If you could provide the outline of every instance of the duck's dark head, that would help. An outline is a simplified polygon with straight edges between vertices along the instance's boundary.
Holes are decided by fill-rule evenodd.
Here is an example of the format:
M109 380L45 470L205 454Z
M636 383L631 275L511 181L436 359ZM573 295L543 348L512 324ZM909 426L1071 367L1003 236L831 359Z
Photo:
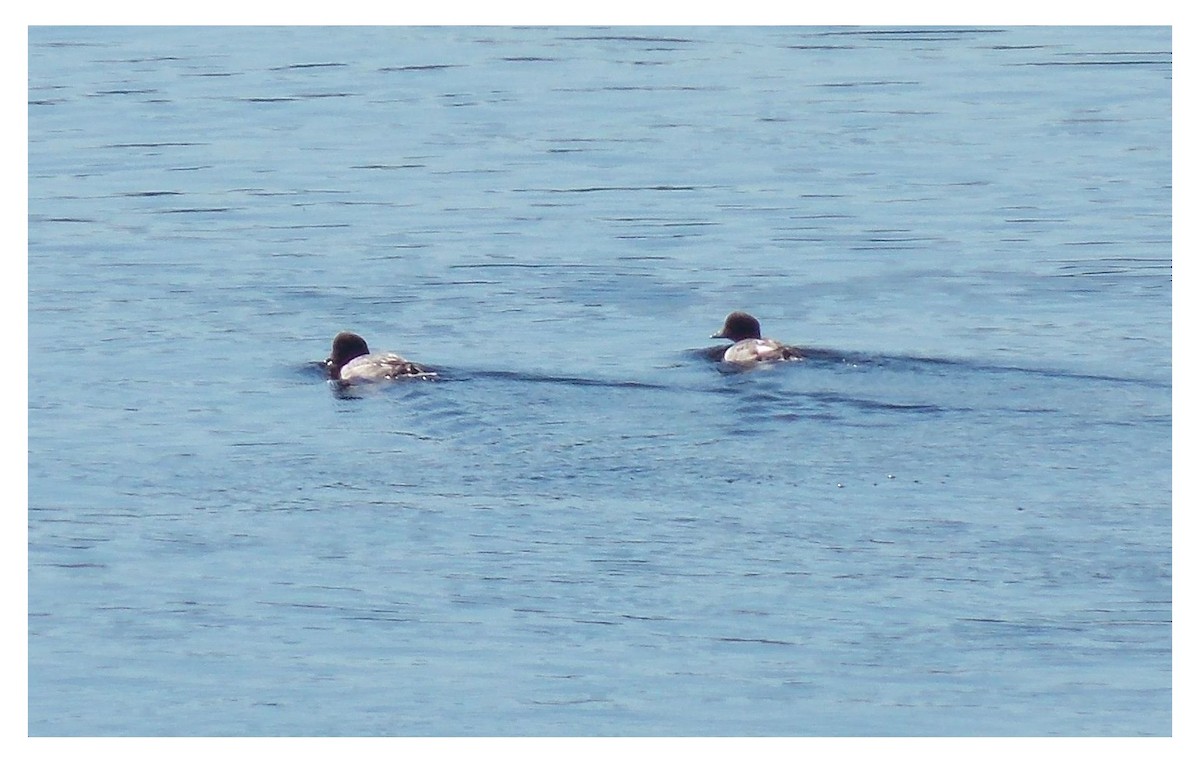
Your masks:
M743 340L761 338L761 330L759 321L754 317L744 312L736 311L728 315L721 330L711 336L713 338L723 338L728 339L736 343Z
M342 367L351 360L369 353L369 349L364 339L359 335L348 332L341 332L334 338L330 355L324 362L331 377L335 378L339 376Z

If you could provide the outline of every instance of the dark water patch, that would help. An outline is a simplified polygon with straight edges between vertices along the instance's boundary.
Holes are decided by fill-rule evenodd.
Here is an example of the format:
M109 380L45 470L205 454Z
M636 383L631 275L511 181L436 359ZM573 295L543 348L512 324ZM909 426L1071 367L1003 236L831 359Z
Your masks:
M638 43L649 43L662 44L666 43L681 44L688 44L698 42L692 39L673 37L630 35L612 34L598 35L563 36L558 39L569 41L633 42Z
M865 29L843 29L820 32L817 36L854 36L883 39L911 40L916 39L931 39L943 40L958 37L985 34L993 34L1004 33L1004 29L988 28L951 28L933 27L935 28Z
M648 225L665 228L682 228L705 227L720 226L720 222L708 221L675 221L665 220L656 222L646 222L650 224Z
M554 375L512 371L451 369L445 371L447 380L469 380L474 378L560 385L624 389L661 390L669 390L676 388L666 385L625 380L613 380L564 375Z
M776 243L805 243L824 242L826 238L816 235L806 237L796 235L792 236L774 236L769 239L769 242Z
M271 258L286 259L300 259L319 258L324 256L324 254L314 252L294 251L287 252L283 251L277 252L268 252L267 256ZM305 295L306 291L292 291L293 295Z
M241 209L234 207L194 207L190 208L178 208L150 211L154 215L166 215L187 214L210 213L225 213Z
M877 244L929 243L936 242L938 238L911 235L905 230L895 230L894 234L885 231L869 232L870 236L865 237L865 241L870 243Z
M299 100L296 96L281 96L279 97L241 97L234 100L249 103L263 104L274 103L280 103L293 102Z
M441 371L429 370L428 374L411 376L379 381L349 383L344 381L326 379L331 393L337 400L359 400L393 393L406 394L411 393L410 387L436 384L447 380ZM418 439L428 439L427 436L401 430L393 433Z
M326 223L322 224L304 224L282 225L273 225L264 227L265 229L282 231L305 230L342 229L349 228L351 224L339 223Z
M465 66L460 64L426 64L424 65L407 65L382 67L377 71L384 72L410 72L437 71Z
M642 234L618 234L613 237L618 240L628 240L632 241L647 240L678 240L698 238L704 236L699 232L666 232L668 233Z
M268 190L256 187L236 187L229 190L230 193L235 193L244 194L257 197L299 197L304 195L304 191L290 190L285 191L277 190Z
M1127 275L1168 276L1172 273L1172 260L1167 258L1107 257L1093 259L1061 261L1057 268L1061 277L1076 277L1123 274ZM1091 241L1093 242L1065 243L1069 245L1112 245L1120 244L1112 241Z
M324 360L314 360L293 368L294 372L309 378L318 378L328 380L328 375L326 366Z
M91 219L75 217L47 217L34 214L30 216L30 222L55 223L71 223L92 224L96 223L96 219Z
M413 623L418 622L416 618L396 615L346 615L344 619L355 621L373 622L394 623Z
M912 251L918 248L914 245L909 245L897 244L893 245L879 244L866 244L862 245L851 245L848 249L855 252L901 252Z
M1111 124L1127 122L1123 119L1095 117L1079 117L1077 118L1067 118L1059 121L1059 124L1072 126L1075 125L1086 125Z
M231 447L282 447L290 443L283 440L236 440L229 443Z
M578 93L623 92L670 92L677 91L681 92L702 91L724 91L729 89L716 86L665 85L612 85L586 88L565 88L555 89L561 92ZM676 123L663 127L679 127Z
M1065 633L1076 634L1085 632L1086 628L1082 626L1066 625L1059 623L1048 623L981 617L964 617L958 619L960 622L980 626L985 626L1023 635L1035 635Z
M861 81L842 81L816 84L814 87L834 88L857 88L861 87L866 88L896 86L913 86L921 84L917 81L883 80L863 80Z
M1055 368L997 364L980 361L919 356L889 355L865 356L864 364L876 363L881 365L917 368L955 368L978 372L1028 374L1053 379L1107 382L1138 385L1153 388L1170 389L1171 383L1142 378L1078 372Z
M577 619L572 619L573 623L588 625L614 626L621 625L619 621L600 619L589 619L579 618Z
M120 59L100 59L98 62L108 64L135 64L164 62L181 61L187 60L180 57L168 55L161 56L124 58Z
M96 48L111 47L113 43L109 42L71 41L66 40L57 40L53 41L47 41L38 43L36 47L57 48L62 48L66 49L73 48Z
M515 192L528 192L574 194L582 194L610 192L666 191L697 191L707 187L691 185L676 185L661 184L657 185L637 186L598 186L555 188L524 188L514 189Z
M604 222L624 223L641 223L660 226L671 225L716 225L716 222L698 222L694 223L684 222L679 222L677 219L664 217L638 216L602 216L597 219Z
M351 169L376 170L394 170L417 169L428 167L421 163L407 163L395 164L373 163L372 164L352 165Z
M116 89L96 91L88 95L91 96L132 95L142 95L154 93L159 93L158 89Z
M716 641L728 643L743 643L773 646L796 646L797 643L793 641L758 638L732 637L715 637Z
M837 392L824 391L820 392L809 392L799 395L822 404L848 405L859 411L913 412L917 413L934 414L950 412L969 412L971 408L951 408L939 405L918 403L901 403L850 396Z
M447 280L433 278L422 280L421 284L433 287L458 287L481 286L491 286L504 284L498 280ZM424 246L412 246L415 247L426 247Z
M569 698L552 700L548 699L529 699L528 703L532 705L541 706L578 706L590 704L605 703L611 703L611 698L603 697L584 697L580 698Z
M855 50L855 46L845 45L831 45L827 44L823 45L815 44L794 44L783 46L785 49L810 51L811 50Z
M527 269L553 271L562 270L596 270L599 274L601 270L593 264L579 263L567 263L555 264L541 263L509 262L504 263L455 264L450 266L451 269Z
M182 147L207 146L207 142L192 142L168 141L164 142L141 142L104 144L99 148L108 149L130 149L153 148L169 148Z
M798 421L813 418L829 419L833 417L830 409L845 410L848 409L859 413L895 413L896 414L942 415L955 412L970 412L973 409L919 401L900 401L894 397L853 394L842 390L823 388L813 390L783 388L788 386L787 379L738 379L739 385L733 388L714 385L709 390L715 393L746 392L753 395L736 406L736 412L744 414L756 420L758 417L768 417L778 421ZM766 369L779 371L784 369L794 373L805 370L804 361L790 361L729 371L734 375L764 371ZM743 389L739 381L754 382L753 389ZM769 381L768 385L758 384Z
M275 71L298 70L324 68L338 68L348 66L344 63L336 62L322 62L318 63L302 63L279 66L270 68L270 71Z
M726 345L722 345L689 350L686 355L717 362L722 361L725 350L729 347Z
M1022 62L1013 65L1040 67L1116 67L1161 66L1171 67L1172 61L1171 52L1152 52L1147 54L1123 52L1100 52L1096 53L1081 53L1059 54L1064 57L1071 56L1073 60L1063 60Z

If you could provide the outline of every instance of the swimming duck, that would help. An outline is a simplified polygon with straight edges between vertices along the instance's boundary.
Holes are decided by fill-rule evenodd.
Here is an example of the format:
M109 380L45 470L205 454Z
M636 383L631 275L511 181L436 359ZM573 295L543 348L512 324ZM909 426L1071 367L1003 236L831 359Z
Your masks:
M744 312L736 311L728 315L721 330L711 336L713 338L723 338L731 340L733 344L725 349L721 358L725 363L743 364L803 358L799 348L786 345L776 340L763 338L759 321L754 317Z
M348 332L341 332L333 340L331 353L324 363L331 379L346 383L392 380L403 378L432 378L437 374L394 353L371 354L365 340L359 335Z

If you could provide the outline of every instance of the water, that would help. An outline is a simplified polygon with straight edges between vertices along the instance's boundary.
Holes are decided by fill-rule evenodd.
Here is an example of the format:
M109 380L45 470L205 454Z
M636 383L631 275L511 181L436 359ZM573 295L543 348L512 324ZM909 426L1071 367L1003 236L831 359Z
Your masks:
M41 28L29 32L29 732L33 735L1166 735L1171 733L1171 38L1169 28L885 29ZM338 394L316 366L340 329L439 369L442 380ZM813 349L808 360L737 375L705 359L708 337L733 308L756 313L768 335Z

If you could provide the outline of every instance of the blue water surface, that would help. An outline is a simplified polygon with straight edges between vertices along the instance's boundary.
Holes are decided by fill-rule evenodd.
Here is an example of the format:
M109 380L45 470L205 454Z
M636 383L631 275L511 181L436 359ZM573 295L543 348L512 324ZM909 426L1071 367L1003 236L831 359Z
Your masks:
M1172 699L1171 414L1171 37L1170 28L31 28L29 32L29 734L42 735L1170 735ZM341 329L438 369L439 380L340 390L318 365ZM734 308L755 313L767 334L806 348L807 360L741 372L711 362L709 337Z

